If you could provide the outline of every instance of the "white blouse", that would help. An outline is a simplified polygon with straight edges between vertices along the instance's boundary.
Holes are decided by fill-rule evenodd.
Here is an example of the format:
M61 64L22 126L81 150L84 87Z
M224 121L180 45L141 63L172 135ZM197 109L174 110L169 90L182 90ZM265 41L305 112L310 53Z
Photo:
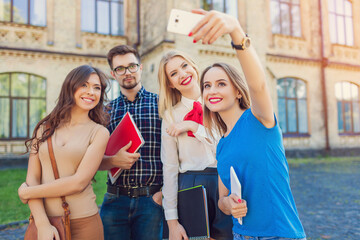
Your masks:
M216 150L216 145L207 134L205 127L199 124L198 129L194 135L196 137L189 137L186 131L177 137L173 137L167 134L166 129L171 123L170 123L164 119L162 120L161 141L161 158L163 165L163 170L164 182L162 190L163 196L163 207L165 211L165 216L166 220L178 219L177 204L178 182L178 172L182 173L191 170L196 171L203 170L208 167L216 167L217 163L215 156ZM173 118L175 123L181 122L187 113L193 109L193 104L194 100L189 99L182 96L181 101L176 104L173 108ZM197 101L201 102L200 97Z

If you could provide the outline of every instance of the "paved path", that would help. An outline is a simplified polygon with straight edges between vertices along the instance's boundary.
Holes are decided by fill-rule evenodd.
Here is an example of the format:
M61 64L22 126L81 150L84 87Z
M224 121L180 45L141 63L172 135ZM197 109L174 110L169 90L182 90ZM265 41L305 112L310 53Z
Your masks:
M15 228L11 228L0 231L0 240L23 240L23 238L27 225L23 225L22 227Z
M360 161L348 162L319 164L310 164L295 166L291 166L290 170L291 184L300 217L306 232L308 239L317 240L323 239L360 240Z
M360 161L346 161L339 163L326 163L291 165L290 169L291 185L301 220L305 229L308 240L322 240L327 239L340 240L360 240ZM0 240L13 240L22 239L26 226L0 231Z

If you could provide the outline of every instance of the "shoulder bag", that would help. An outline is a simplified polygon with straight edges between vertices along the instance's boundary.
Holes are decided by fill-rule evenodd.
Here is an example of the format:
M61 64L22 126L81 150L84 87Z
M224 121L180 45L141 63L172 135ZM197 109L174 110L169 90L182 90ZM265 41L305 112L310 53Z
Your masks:
M64 215L62 216L50 216L48 217L51 225L53 225L57 230L59 234L60 238L60 240L71 240L70 223L70 212L68 203L65 201L65 197L63 196L61 197L62 201L62 206L64 210ZM24 236L24 240L37 240L38 238L38 233L33 216L31 213L29 220L29 224L26 231ZM53 150L51 135L47 140L48 148L51 161L52 167L54 173L55 179L59 179L59 175L57 167Z

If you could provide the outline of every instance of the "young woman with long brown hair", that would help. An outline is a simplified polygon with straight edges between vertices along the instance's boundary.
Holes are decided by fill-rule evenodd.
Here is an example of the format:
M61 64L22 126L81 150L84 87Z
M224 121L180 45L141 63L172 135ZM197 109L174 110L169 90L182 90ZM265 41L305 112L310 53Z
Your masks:
M32 138L26 141L27 148L30 152L26 182L21 185L18 192L21 200L28 203L38 230L38 239L59 239L56 228L49 223L48 216L55 216L64 215L60 196L65 196L70 208L71 230L72 240L79 239L103 239L103 228L95 200L96 198L91 185L91 181L96 173L103 157L109 136L108 130L104 127L107 123L107 115L104 111L104 102L106 98L105 90L107 86L107 80L104 74L96 68L87 65L83 65L72 70L67 76L62 86L58 101L53 111L36 125ZM51 138L57 166L60 178L55 180L50 160L47 142L47 138Z

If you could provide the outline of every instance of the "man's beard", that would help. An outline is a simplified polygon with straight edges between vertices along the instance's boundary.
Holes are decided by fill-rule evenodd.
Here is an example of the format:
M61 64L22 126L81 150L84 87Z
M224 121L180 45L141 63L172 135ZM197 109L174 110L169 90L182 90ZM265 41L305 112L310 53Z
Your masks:
M141 81L137 81L137 83L135 78L131 78L136 81L132 82L126 84L125 82L125 85L123 80L122 83L120 86L125 89L132 89L136 87L140 82Z

